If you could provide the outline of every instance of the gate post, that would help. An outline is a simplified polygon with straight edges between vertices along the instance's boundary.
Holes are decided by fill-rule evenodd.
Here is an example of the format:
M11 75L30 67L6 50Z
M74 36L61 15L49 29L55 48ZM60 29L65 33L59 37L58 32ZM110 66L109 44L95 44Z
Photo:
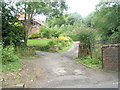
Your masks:
M102 57L103 65L103 69L107 70L118 71L119 70L119 66L120 62L119 64L120 60L120 44L114 44L110 45L103 45L102 48L102 54L103 52Z

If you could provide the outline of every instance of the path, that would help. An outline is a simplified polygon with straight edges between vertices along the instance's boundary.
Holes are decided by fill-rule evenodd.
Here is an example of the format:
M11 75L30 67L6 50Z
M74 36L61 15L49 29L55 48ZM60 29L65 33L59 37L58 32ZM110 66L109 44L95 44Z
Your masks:
M117 88L118 86L118 78L117 73L107 72L96 70L94 70L90 68L86 67L79 63L78 63L74 60L77 55L78 50L77 52L78 43L76 41L73 46L68 51L60 53L55 53L47 52L37 51L38 54L40 54L40 58L37 59L35 63L36 63L42 67L46 70L46 74L47 78L42 81L41 81L34 87L39 88Z

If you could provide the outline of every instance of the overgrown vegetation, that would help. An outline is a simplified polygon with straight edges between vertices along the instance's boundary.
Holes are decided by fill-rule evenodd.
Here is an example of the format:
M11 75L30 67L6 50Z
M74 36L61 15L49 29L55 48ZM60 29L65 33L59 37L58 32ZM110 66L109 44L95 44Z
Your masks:
M58 38L62 32L59 28L55 27L51 28L45 26L41 26L40 30L36 33L33 33L28 36L29 38L29 39L42 38L48 38L49 39L53 37L54 39L54 37Z
M119 38L120 34L120 25L119 21L120 23L120 18L119 13L120 15L119 9L120 11L120 7L119 3L115 2L110 2L106 3L102 2L103 3L99 3L96 8L97 8L95 12L91 13L89 16L84 19L84 22L85 26L89 27L90 28L97 28L92 30L98 31L97 32L95 37L96 37L95 39L91 39L91 37L87 38L89 36L93 36L89 32L85 32L85 29L82 33L78 34L81 42L83 43L81 44L87 43L87 45L89 45L91 40L91 47L92 45L91 51L92 56L90 59L89 54L86 58L82 57L76 60L88 66L96 67L100 65L102 66L101 64L101 60L102 56L101 49L102 45L107 44L115 44L119 43L120 37ZM86 47L84 50L85 51Z
M56 52L70 46L72 44L72 40L69 38L61 36L61 37L58 38L60 39L47 39L33 40L28 40L28 44L26 45L31 46L38 50L47 51L51 51Z
M81 62L79 63L83 63L82 64L95 69L102 69L102 61L94 58L90 58L89 56L87 57L77 58L76 61Z
M119 3L115 2L104 3L104 2L98 4L96 8L97 8L95 12L92 13L85 18L82 18L80 14L76 13L66 14L63 12L67 10L67 8L68 8L65 2L22 2L12 3L15 4L11 6L11 2L3 1L0 5L2 8L2 10L0 10L2 17L2 30L3 42L4 46L2 50L2 58L3 66L4 70L11 71L15 71L12 69L16 69L18 68L22 65L20 59L26 58L29 57L33 57L37 56L35 52L36 49L44 51L57 51L57 52L66 50L67 49L72 45L72 40L74 41L78 41L86 47L84 48L89 50L87 51L92 53L92 57L90 59L88 54L87 58L83 58L79 59L82 63L90 65L100 65L101 53L100 54L101 44L97 45L96 44L96 40L104 41L111 40L120 40L120 7ZM37 14L42 14L47 16L46 22L46 26L41 26L37 33L33 33L29 35L29 30L31 30L33 17ZM25 15L24 20L19 20L18 18L20 13L24 14ZM111 41L109 44L113 44ZM29 49L27 45L31 47ZM13 42L14 46L10 44L12 44ZM119 42L115 42L114 44L117 43Z
M37 55L33 49L31 48L26 48L22 47L24 48L18 47L14 47L14 45L8 45L10 46L2 47L2 52L1 56L2 60L2 71L5 72L16 72L17 71L22 67L23 63L21 60L21 59L25 59L29 58L29 59L33 57L36 57Z
M1 8L0 9L0 13L2 17L2 34L3 38L2 43L4 46L2 50L2 58L1 62L3 63L3 71L14 71L18 70L21 66L22 65L20 59L31 57L35 57L36 55L35 50L32 48L28 48L26 44L27 44L28 35L29 29L30 31L32 24L33 26L32 22L34 15L39 14L43 14L48 16L46 17L58 17L63 14L63 10L64 12L67 8L67 6L65 2L23 2L17 1L19 2L9 1L2 1L0 4ZM51 31L49 28L45 27L43 32L36 34L34 34L30 36L33 40L33 38L38 38L38 35L40 34L40 36L44 38L44 37L51 38L54 33L55 38L56 37L59 37L59 32L56 33L57 30ZM20 15L21 14L23 14L25 17L23 19L19 19ZM14 44L14 46L11 46L11 44ZM11 4L12 2L12 6ZM62 8L61 6L62 4ZM56 7L57 5L57 9Z

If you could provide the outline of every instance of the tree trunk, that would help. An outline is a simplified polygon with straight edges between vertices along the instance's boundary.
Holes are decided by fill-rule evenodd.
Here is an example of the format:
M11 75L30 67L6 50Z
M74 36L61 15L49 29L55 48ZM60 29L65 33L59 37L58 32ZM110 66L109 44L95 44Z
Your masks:
M24 36L25 34L24 41L24 45L27 46L28 33L30 32L31 28L31 26L32 14L28 13L30 14L25 13L25 31ZM26 9L26 5L25 3L25 7Z

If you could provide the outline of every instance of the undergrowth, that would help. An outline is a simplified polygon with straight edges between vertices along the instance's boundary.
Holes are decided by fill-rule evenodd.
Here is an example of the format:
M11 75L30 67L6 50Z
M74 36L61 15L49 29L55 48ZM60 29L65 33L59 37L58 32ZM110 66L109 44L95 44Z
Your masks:
M101 60L97 60L93 58L91 58L88 56L89 57L76 58L76 62L77 60L80 64L81 63L86 66L96 69L102 69L102 61Z

